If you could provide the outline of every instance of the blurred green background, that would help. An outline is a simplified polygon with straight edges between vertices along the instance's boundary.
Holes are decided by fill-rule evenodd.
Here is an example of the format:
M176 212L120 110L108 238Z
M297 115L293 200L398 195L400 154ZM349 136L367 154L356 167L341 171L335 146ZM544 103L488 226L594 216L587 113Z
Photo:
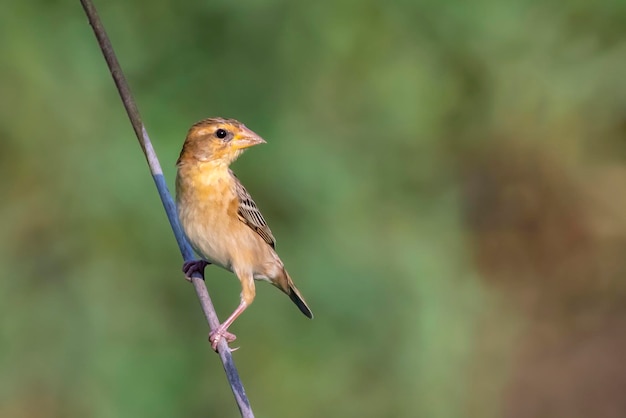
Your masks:
M339 1L291 2L282 0L202 1L115 1L95 2L127 75L171 188L178 154L189 125L210 115L238 118L269 142L248 152L233 166L272 226L280 254L317 317L308 322L282 293L260 282L255 303L230 329L238 335L235 359L257 417L626 417L626 277L626 2L618 0L583 1ZM208 329L192 287L182 279L180 255L138 145L79 1L35 1L0 4L0 359L0 417L237 417L238 413L220 363L207 342ZM222 319L238 304L240 286L231 273L208 267L207 284Z

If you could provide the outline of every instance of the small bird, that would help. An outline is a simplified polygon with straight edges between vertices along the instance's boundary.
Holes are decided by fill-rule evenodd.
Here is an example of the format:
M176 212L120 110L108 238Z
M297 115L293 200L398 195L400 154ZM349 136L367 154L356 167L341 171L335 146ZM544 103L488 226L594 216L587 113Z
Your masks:
M202 259L184 263L183 270L187 279L196 271L202 274L207 264L215 264L236 274L241 283L242 289L240 303L233 313L215 330L210 333L209 339L214 350L222 337L231 343L236 337L226 330L235 320L255 299L255 280L266 280L287 294L305 316L312 318L313 314L290 277L275 250L275 239L264 218L250 195L229 167L247 148L267 142L236 119L208 118L194 124L189 130L177 162L176 195L178 215L184 231L191 245Z

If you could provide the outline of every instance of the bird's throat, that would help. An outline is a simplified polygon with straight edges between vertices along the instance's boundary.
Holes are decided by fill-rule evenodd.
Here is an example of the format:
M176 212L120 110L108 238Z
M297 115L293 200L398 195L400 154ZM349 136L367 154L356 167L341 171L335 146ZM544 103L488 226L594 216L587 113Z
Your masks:
M203 199L208 197L229 195L232 182L230 171L227 164L220 161L212 161L208 162L197 162L193 164L179 165L176 180L176 187L177 201Z

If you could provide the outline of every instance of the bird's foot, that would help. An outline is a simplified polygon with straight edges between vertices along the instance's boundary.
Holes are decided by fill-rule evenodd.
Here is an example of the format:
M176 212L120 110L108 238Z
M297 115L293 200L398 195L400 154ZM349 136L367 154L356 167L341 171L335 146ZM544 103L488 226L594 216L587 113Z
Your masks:
M213 349L213 350L217 352L217 346L220 340L223 338L229 343L235 340L237 337L233 334L227 331L226 328L222 328L220 325L215 331L210 332L209 336L209 340Z
M195 260L189 261L184 263L182 269L185 275L185 279L191 283L191 277L194 272L198 272L200 274L204 277L204 270L207 265L212 264L204 260Z

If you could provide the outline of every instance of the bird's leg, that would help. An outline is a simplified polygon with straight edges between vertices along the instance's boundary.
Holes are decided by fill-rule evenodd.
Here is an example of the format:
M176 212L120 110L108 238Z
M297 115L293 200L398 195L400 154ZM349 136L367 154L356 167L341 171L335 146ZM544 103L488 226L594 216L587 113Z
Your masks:
M204 270L207 265L212 264L205 260L201 259L197 260L188 261L183 264L182 270L185 275L185 279L191 283L191 277L194 272L199 272L204 278Z
M225 338L228 343L233 341L237 338L234 334L227 332L228 327L234 322L236 318L244 312L247 307L251 304L255 297L255 286L252 274L242 275L238 274L242 284L241 302L232 314L215 330L209 334L209 340L213 349L217 352L217 346L221 338Z
M242 301L232 314L216 329L210 332L209 336L209 340L213 349L213 350L217 351L217 346L221 338L225 338L228 343L232 342L236 339L235 335L227 331L228 328L243 311L247 308L247 304Z

